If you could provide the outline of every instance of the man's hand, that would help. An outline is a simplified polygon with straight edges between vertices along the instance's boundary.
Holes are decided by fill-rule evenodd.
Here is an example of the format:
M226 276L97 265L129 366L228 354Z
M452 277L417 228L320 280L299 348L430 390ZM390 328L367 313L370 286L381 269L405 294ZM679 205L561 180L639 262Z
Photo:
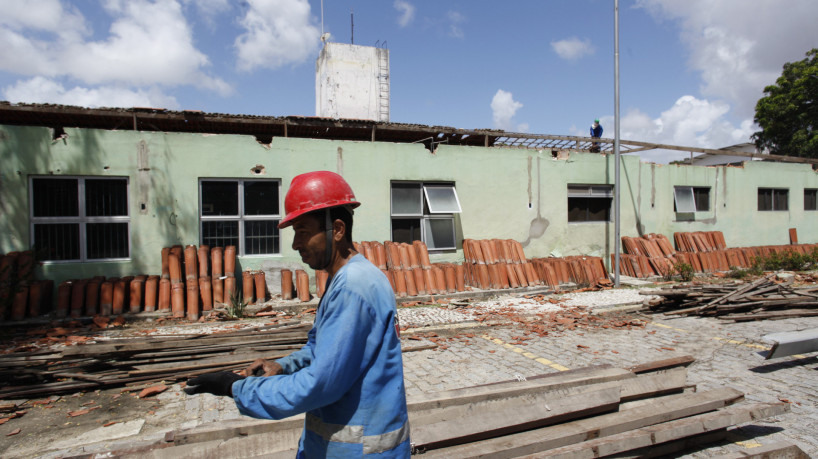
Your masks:
M264 377L283 374L283 369L280 364L274 361L270 361L259 358L254 361L251 365L241 372L245 376L264 376Z
M208 373L192 378L187 381L187 386L184 390L187 394L191 395L199 393L210 393L219 396L228 396L232 397L232 384L238 380L243 379L243 377L232 372L228 371L219 371L221 372Z

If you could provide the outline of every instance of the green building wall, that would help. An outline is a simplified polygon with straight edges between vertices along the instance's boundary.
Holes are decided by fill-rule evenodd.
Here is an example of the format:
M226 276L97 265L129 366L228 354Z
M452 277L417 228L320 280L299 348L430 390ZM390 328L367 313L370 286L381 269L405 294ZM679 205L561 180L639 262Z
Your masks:
M0 125L0 252L24 250L30 246L29 177L35 175L98 176L129 177L131 260L81 263L46 263L38 268L38 276L59 281L72 278L160 273L160 248L172 245L199 244L199 178L280 179L280 206L293 176L312 170L333 170L346 177L362 204L355 212L354 240L390 240L390 182L396 180L455 182L463 213L456 216L456 239L510 238L522 242L528 258L585 254L608 258L614 247L614 223L567 223L567 184L614 184L614 156L573 152L556 155L549 150L440 145L433 154L421 144L348 141L275 137L270 145L262 145L253 136L76 129L65 129L67 137L53 142L51 128ZM798 228L800 242L818 242L818 211L803 211L803 189L818 188L818 177L809 165L759 162L749 162L740 167L661 165L640 162L638 157L623 155L621 171L621 236L661 233L669 237L676 231L722 231L729 247L788 244L788 228ZM278 291L276 272L278 268L303 268L297 253L291 250L292 230L281 233L281 255L239 257L237 269L265 269L271 291ZM710 211L688 215L673 212L674 186L710 186ZM757 187L789 188L789 211L758 212ZM432 261L463 261L462 248L432 255Z

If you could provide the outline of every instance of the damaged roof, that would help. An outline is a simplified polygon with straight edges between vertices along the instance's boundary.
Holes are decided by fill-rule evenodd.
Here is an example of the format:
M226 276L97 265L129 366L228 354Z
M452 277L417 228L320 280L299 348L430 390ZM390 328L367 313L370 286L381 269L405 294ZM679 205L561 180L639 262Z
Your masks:
M518 133L487 129L466 130L443 126L434 126L355 119L339 119L299 116L267 116L212 113L190 110L175 111L159 108L89 108L65 105L45 104L15 104L0 100L0 124L57 128L85 128L94 129L251 135L264 144L270 144L274 137L285 137L404 143L423 143L431 152L440 144L464 146L505 147L558 151L589 151L596 143L601 153L614 153L614 139ZM620 140L620 152L624 154L656 149L757 158L788 162L818 164L816 159L754 153L745 153L694 147L677 146L635 141Z

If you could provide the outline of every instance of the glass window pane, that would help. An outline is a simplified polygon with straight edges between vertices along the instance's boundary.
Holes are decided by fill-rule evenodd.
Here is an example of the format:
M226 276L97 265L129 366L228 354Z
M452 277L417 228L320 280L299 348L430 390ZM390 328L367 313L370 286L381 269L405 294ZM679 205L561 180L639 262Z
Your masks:
M244 215L279 215L279 191L278 182L274 181L247 181L243 183L244 193Z
M127 180L123 179L85 179L85 188L86 216L128 216L127 184Z
M568 222L582 222L587 221L588 216L587 215L588 202L589 198L568 197Z
M79 223L72 223L68 224L34 224L34 249L38 258L42 260L76 260L80 259Z
M460 213L461 209L454 186L450 185L426 185L424 189L430 213Z
M774 190L773 199L774 197L773 209L777 211L784 211L788 210L788 190L784 189Z
M201 215L206 216L238 216L238 182L232 181L201 181L201 190L202 202Z
M691 213L696 211L692 187L674 187L674 193L676 212L683 213Z
M279 253L279 231L277 227L278 220L251 220L244 222L244 237L245 243L244 252L246 255L269 254Z
M78 197L78 180L69 178L34 178L32 181L32 209L34 217L64 217L79 216Z
M710 210L710 205L709 201L710 197L710 188L702 187L697 188L693 188L694 199L696 211L701 212Z
M392 241L398 243L406 243L410 244L416 240L421 241L422 239L420 227L420 219L392 219Z
M597 222L606 222L610 221L610 212L612 200L611 198L596 198L592 199L589 199L588 216L588 221Z
M772 210L772 190L768 189L758 188L758 211L768 211Z
M424 220L425 234L426 239L424 241L429 249L451 249L455 248L454 231L454 218L430 218Z
M818 190L813 189L804 190L804 210L811 211L818 210Z
M238 232L238 221L202 221L201 240L201 244L210 246L211 248L216 247L225 247L231 245L238 246L239 241Z
M421 187L419 183L392 183L391 190L392 215L422 215L423 211L423 205L421 193Z
M86 235L87 259L128 258L129 254L128 229L128 223L88 223L86 226Z
M589 186L581 185L568 185L568 196L586 196L590 195L590 191L591 191Z

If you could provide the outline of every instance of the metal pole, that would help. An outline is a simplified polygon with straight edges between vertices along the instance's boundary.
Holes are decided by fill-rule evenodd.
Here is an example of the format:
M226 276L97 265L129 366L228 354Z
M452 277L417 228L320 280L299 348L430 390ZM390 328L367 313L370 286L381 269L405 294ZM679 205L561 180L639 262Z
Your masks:
M619 288L620 284L620 184L620 128L619 99L620 97L619 90L619 0L614 0L614 39L615 51L614 55L615 61L614 66L615 94L614 111L615 133L614 143L615 161L615 187L614 191L615 209L614 217L615 221L615 265L614 269L615 273L614 286Z

